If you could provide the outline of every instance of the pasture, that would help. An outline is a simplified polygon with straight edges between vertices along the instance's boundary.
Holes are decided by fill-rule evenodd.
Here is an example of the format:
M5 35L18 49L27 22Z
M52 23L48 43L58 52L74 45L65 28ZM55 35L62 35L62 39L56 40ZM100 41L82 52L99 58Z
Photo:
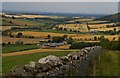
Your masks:
M16 26L14 25L22 26L26 26L24 25L31 26L35 26L40 24L40 23L29 20L25 19L15 19L7 18L3 18L4 21L3 21L2 25L5 26L3 25L7 26L5 25L10 26L8 25Z
M38 39L32 38L17 38L5 37L0 38L3 40L1 41L5 43L12 42L10 43L15 44L17 40L18 41L22 41L24 45L25 44L35 44L39 43L40 40L46 41L43 39L36 38Z
M2 47L2 53L5 54L3 53L8 53L15 52L28 50L33 49L37 49L38 48L37 45L18 45L13 44L9 45L6 45Z
M93 21L93 19L91 18L82 18L81 16L81 18L68 21L68 22L72 22L77 21L84 22Z
M103 50L105 51L101 54L100 61L98 57L97 59L96 64L96 76L120 76L119 69L119 56L120 52L118 51L113 51Z

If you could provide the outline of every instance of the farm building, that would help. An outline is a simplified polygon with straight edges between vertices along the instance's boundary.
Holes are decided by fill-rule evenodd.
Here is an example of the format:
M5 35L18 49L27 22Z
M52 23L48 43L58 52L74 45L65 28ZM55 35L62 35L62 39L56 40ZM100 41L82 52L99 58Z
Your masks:
M42 48L46 48L55 47L66 45L67 43L68 42L64 41L61 43L44 43L42 46Z

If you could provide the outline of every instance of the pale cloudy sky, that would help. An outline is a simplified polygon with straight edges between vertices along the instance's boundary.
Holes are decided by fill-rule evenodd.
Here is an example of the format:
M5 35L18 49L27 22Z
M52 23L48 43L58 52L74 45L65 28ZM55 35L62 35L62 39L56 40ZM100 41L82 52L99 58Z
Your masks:
M3 2L2 4L2 8L3 10L16 11L21 11L36 12L54 12L69 13L81 13L96 14L113 14L118 12L118 3L116 2Z
M116 2L120 1L120 0L1 0L4 2Z

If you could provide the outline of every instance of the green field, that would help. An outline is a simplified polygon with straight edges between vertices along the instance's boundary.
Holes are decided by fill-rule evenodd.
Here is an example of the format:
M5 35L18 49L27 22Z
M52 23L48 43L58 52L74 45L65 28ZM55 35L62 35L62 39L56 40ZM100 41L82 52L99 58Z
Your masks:
M13 56L3 57L2 60L2 69L3 67L2 71L3 69L3 74L9 72L11 68L17 65L22 65L26 64L30 61L37 61L41 58L49 55L53 55L60 56L65 55L71 52L74 52L72 51L65 51L63 52L44 52L31 54L23 55Z
M73 32L62 30L55 30L51 29L53 30L49 29L43 29L39 31L42 32L47 32L58 33L71 34L86 34L82 32Z
M11 25L15 26L14 25L24 26L26 24L29 26L34 26L41 25L41 23L29 20L25 19L15 19L7 18L3 18L4 21L3 21L2 25L4 26L5 25L9 25L7 26ZM11 20L12 23L10 23Z
M37 45L33 45L35 44L31 45L7 45L2 47L2 53L9 53L14 52L23 51L27 50L34 49L38 48Z
M118 76L119 75L120 77L120 74L118 74L119 72L118 73L119 69L118 63L119 61L118 54L119 56L120 52L116 51L109 51L105 50L101 55L100 61L98 58L96 62L97 62L96 65L96 76Z

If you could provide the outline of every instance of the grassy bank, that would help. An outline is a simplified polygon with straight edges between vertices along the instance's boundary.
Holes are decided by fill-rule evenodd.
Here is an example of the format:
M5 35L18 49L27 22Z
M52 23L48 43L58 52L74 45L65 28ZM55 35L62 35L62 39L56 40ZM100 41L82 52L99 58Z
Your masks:
M96 66L96 76L118 76L119 75L120 77L120 74L118 74L119 68L118 63L119 59L118 58L118 54L120 54L120 52L116 51L109 51L105 50L101 55L100 61L98 57L97 59L96 63L97 61Z
M3 57L3 67L2 65L3 69L3 73L5 73L9 72L9 70L13 67L17 65L21 65L26 64L30 61L36 61L43 57L50 55L54 55L59 56L65 55L71 52L74 52L72 51L65 51L63 52L44 52L31 54L23 55L15 56Z

